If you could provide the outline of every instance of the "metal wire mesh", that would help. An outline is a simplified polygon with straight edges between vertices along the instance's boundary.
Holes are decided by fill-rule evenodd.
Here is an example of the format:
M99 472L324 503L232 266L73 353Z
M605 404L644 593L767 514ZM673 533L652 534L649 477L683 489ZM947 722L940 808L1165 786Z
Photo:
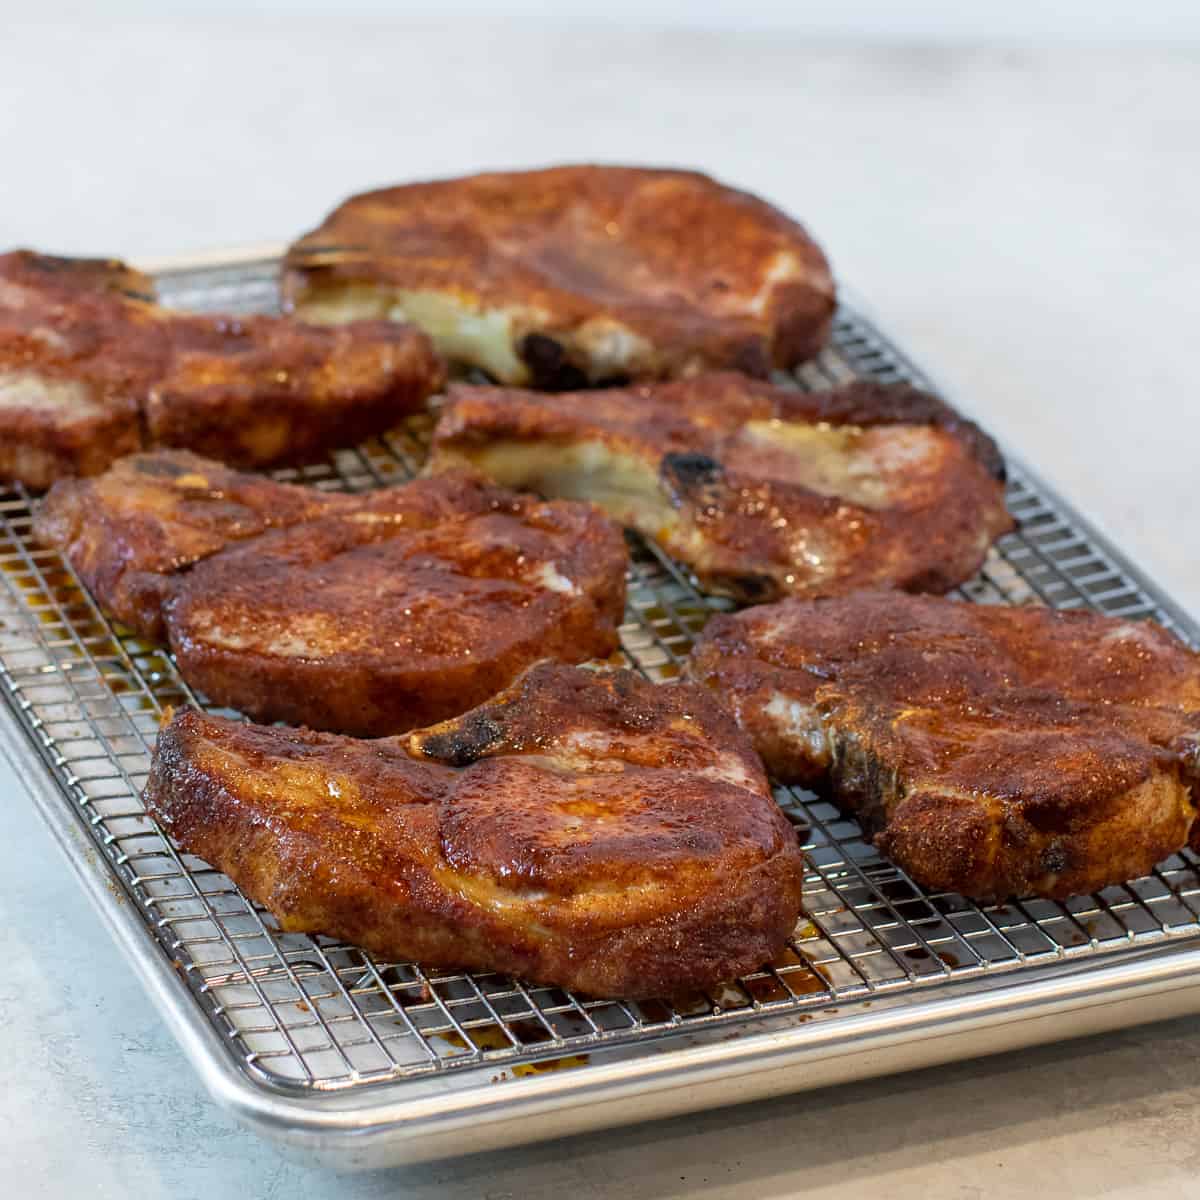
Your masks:
M19 488L0 492L0 688L71 803L79 807L114 877L248 1072L273 1087L339 1089L487 1064L515 1074L585 1067L591 1052L708 1027L808 1012L1061 959L1108 953L1162 939L1200 935L1200 870L1191 854L1173 856L1150 876L1061 904L1037 899L984 908L955 895L926 893L872 849L855 822L807 793L780 789L778 799L802 831L808 859L804 918L778 961L713 993L665 1002L602 1002L492 974L425 970L418 964L377 962L352 946L281 932L220 873L172 847L145 815L140 799L159 716L166 705L197 701L162 647L140 641L106 620L57 553L34 544L29 530L36 501ZM1103 550L1047 503L1033 482L1015 472L1008 501L1020 529L1000 540L978 576L961 590L969 602L1085 606L1123 617L1154 616L1194 640ZM656 681L672 678L709 614L725 604L700 595L682 569L635 539L622 647L630 663ZM411 476L423 455L424 429L418 425L281 477L329 489L366 490ZM801 386L818 386L859 375L912 380L916 373L861 317L844 310L827 354L798 373ZM274 264L265 263L164 278L166 298L189 307L249 311L275 306Z

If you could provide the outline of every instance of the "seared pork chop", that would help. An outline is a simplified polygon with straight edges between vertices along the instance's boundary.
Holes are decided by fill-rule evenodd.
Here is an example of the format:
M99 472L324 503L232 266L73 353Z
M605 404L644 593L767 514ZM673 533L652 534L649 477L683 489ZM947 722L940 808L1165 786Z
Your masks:
M622 534L591 506L518 496L463 472L355 496L331 495L244 475L191 455L161 452L137 456L96 480L61 480L50 492L35 523L36 536L62 550L103 609L148 637L166 636L185 679L213 700L253 716L366 735L397 732L459 713L490 696L541 657L578 662L614 652L624 604L626 553Z
M725 981L774 957L792 932L800 906L802 859L794 831L776 804L749 741L704 690L689 685L653 686L629 671L597 671L540 663L499 696L454 721L400 737L366 741L291 729L240 724L187 709L160 732L146 793L147 807L180 845L227 874L249 897L270 909L284 930L328 934L357 944L383 958L502 972L599 996L669 996Z
M180 573L232 543L257 536L269 528L287 526L325 514L359 508L362 498L276 482L263 476L239 472L188 452L163 450L124 457L96 478L61 480L53 486L35 512L34 535L42 544L59 548L104 611L147 640L163 637L162 611Z
M339 321L366 316L411 320L426 330L447 359L486 371L502 383L560 388L619 378L659 378L726 366L761 376L813 356L826 341L834 308L834 287L825 258L801 226L768 204L698 173L622 167L568 166L536 171L497 173L390 188L352 197L288 251L283 282L285 301L306 320Z
M66 475L95 475L124 454L149 446L183 446L243 467L309 460L334 445L348 445L394 426L442 385L443 370L426 336L414 328L388 322L359 322L336 330L271 316L229 317L172 312L155 304L152 281L116 261L63 259L19 251L0 256L0 476L39 489Z
M454 387L434 435L431 471L470 464L503 485L536 490L544 495L592 500L691 567L705 587L754 603L792 593L829 593L866 585L889 585L911 590L944 591L973 575L993 538L1012 527L1004 504L1003 463L992 441L938 399L907 386L857 382L832 391L804 393L725 373L638 387L556 395L501 388Z
M689 673L716 690L731 707L777 779L816 788L857 814L878 847L925 887L988 900L1029 893L1061 898L1140 876L1189 842L1200 801L1200 656L1154 622L1132 622L1081 611L975 606L937 598L866 592L840 598L793 600L712 619L694 650Z

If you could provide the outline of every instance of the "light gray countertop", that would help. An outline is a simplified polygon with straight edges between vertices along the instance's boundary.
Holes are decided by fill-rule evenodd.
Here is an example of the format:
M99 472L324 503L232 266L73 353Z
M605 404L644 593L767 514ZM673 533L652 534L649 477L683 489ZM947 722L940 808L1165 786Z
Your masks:
M1200 608L1195 370L1200 313L1200 57L1183 53L813 49L786 37L546 31L531 27L406 30L364 23L233 26L7 25L0 47L0 244L141 257L286 238L311 225L342 195L369 185L482 167L583 159L695 164L766 195L806 221L885 324L982 421L1035 464L1194 611ZM10 813L0 845L0 1063L0 1136L8 1195L125 1197L418 1196L843 1196L876 1190L889 1197L1120 1196L1200 1195L1200 1038L1189 1021L478 1159L342 1180L285 1160L214 1109L86 903L12 778L0 765L0 792Z

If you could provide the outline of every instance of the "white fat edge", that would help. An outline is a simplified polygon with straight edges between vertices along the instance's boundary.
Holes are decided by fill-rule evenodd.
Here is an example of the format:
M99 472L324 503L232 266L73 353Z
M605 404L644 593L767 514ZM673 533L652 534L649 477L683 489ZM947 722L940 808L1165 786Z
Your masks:
M572 333L552 335L570 350L577 350L575 357L586 358L588 378L600 380L616 375L633 373L649 365L654 360L654 348L649 341L625 325L607 316L589 318Z
M252 649L277 658L328 658L331 632L339 638L338 652L347 649L344 629L331 629L329 618L321 614L298 614L288 618L287 628L274 631L264 645L264 633L261 625L249 619L237 627L226 626L205 609L190 613L188 638L222 649L237 650Z
M746 791L758 791L759 781L755 774L748 770L744 762L737 755L719 755L716 762L707 766L691 769L690 773L699 776L734 786Z
M102 414L106 411L92 396L89 388L79 380L52 380L27 370L0 373L0 409L35 408L43 410L54 409L57 414L82 418Z
M946 436L945 432L927 424L898 424L878 426L867 431L864 438L865 456L881 477L892 477L905 483L942 468L943 459L939 445Z
M635 903L662 890L663 882L653 879L635 883L624 881L608 884L598 881L589 885L570 897L554 896L549 892L527 886L507 887L478 876L471 877L447 870L435 873L435 877L444 887L456 893L468 903L478 905L499 914L511 909L526 910L532 906L534 914L542 901L551 900L557 909L579 906L586 909L592 901L612 899L622 902ZM551 928L531 918L527 911L521 911L522 932L543 938L552 936Z
M528 580L536 586L555 593L570 596L577 596L583 593L577 582L560 571L558 563L554 561L538 563L528 574ZM398 525L403 523L405 514L394 514L374 512L358 512L349 514L348 519L353 522L366 525Z
M413 323L423 329L446 358L482 368L502 383L522 386L531 380L528 365L518 356L516 346L527 333L542 331L562 345L569 358L581 360L589 377L597 380L650 366L654 360L654 345L624 324L608 316L591 317L573 330L555 329L551 312L524 306L479 306L451 291L411 290L350 283L326 293L300 299L295 306L296 315L312 323L335 324L360 319L388 319Z
M47 326L38 326L29 331L31 337L54 350L60 352L69 352L70 346L69 340L56 330Z
M761 614L760 622L756 627L755 636L770 644L784 643L789 645L796 641L795 627L786 612L776 614L766 611L767 605L755 611Z
M657 539L678 523L678 514L663 495L655 470L631 454L616 453L601 441L583 440L566 445L549 442L497 441L481 448L454 451L503 486L533 490L552 498L592 501L615 519Z
M7 309L18 310L22 309L28 304L36 304L40 297L35 290L24 287L10 280L0 279L0 305Z
M482 368L504 385L527 385L531 379L529 367L517 353L517 345L526 334L541 331L562 345L569 359L581 360L589 378L597 380L650 367L655 357L652 343L609 315L590 318L573 330L554 329L553 315L545 310L523 306L481 306L449 290L411 290L350 283L328 293L299 300L294 309L303 320L331 325L359 319L387 319L412 323L426 332L442 355L452 361Z
M471 876L447 868L433 873L442 886L458 895L468 903L499 913L512 909L519 909L545 901L551 895L547 891L527 886L505 886L481 875ZM538 936L545 937L550 935L550 930L538 922L523 923L522 928Z
M553 562L547 562L539 565L534 572L534 581L543 588L556 593L573 596L579 595L581 590L577 583L559 571L557 563Z
M449 291L411 290L362 283L348 284L300 298L294 306L295 315L304 321L321 324L339 324L362 319L386 319L415 324L431 338L439 352L449 360L479 367L503 383L517 386L529 382L528 366L517 356L514 345L518 323L524 327L546 316L515 308L482 308Z
M763 275L759 288L745 303L745 310L756 316L761 316L765 313L776 284L799 277L803 274L802 265L797 257L790 251L780 251L772 259Z
M610 734L599 730L573 730L564 735L553 748L554 757L560 761L581 764L591 763L598 759L605 759L610 755L613 739Z
M1200 729L1195 729L1181 735L1180 741L1185 757L1190 759L1194 769L1200 769ZM1195 804L1200 808L1200 788L1196 788Z
M780 735L791 741L804 744L814 761L823 765L831 760L832 755L829 737L820 714L814 707L802 703L780 692L775 692L763 711L765 716L772 721Z
M789 463L788 478L819 494L848 500L866 507L881 507L888 501L888 487L874 454L860 450L865 430L857 426L832 426L824 422L785 421L778 418L748 421L743 427L738 438L742 443L772 448L787 455Z
M1161 650L1161 643L1154 628L1143 622L1123 622L1102 635L1100 639L1102 643L1125 641L1131 641L1147 649L1154 650Z
M448 292L398 290L394 292L388 315L390 319L409 321L427 333L440 353L448 359L478 367L504 384L519 385L529 382L529 369L515 351L517 318L524 313L515 309L475 307Z
M519 888L498 888L480 897L483 903L490 909L499 910L543 901L551 897L547 890L528 887Z
M296 319L312 324L332 325L361 320L387 320L390 298L387 291L367 284L347 284L311 295L303 295L293 304L293 314Z
M400 512L357 511L346 514L346 519L352 522L365 525L399 525L404 523L407 514ZM330 515L339 515L336 510Z
M790 465L785 477L819 494L843 499L866 508L887 507L897 486L910 486L941 467L940 439L944 436L928 425L891 425L867 429L854 425L831 425L825 422L787 421L777 418L748 421L737 438L742 445L766 447L785 454Z
M553 769L570 771L581 777L623 773L630 765L613 754L614 737L609 733L598 730L580 730L570 732L539 758ZM718 754L703 765L686 765L678 768L680 774L707 778L752 791L757 789L757 777L737 755ZM638 739L627 734L617 739L623 747ZM700 752L708 757L707 744Z
M613 753L613 735L598 729L582 729L567 732L536 752L521 754L519 760L552 774L571 779L580 786L586 786L586 781L592 777L621 774L629 765Z

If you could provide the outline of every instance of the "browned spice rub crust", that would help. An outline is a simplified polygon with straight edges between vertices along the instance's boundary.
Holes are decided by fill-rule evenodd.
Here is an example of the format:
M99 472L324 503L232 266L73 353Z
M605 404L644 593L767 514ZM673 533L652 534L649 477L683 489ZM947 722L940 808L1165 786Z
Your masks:
M626 551L621 533L592 506L519 496L463 472L355 496L326 494L238 473L188 453L162 451L126 459L99 479L59 481L36 516L35 535L61 550L104 609L144 636L168 640L184 677L213 701L262 720L280 720L368 736L397 732L457 714L491 696L532 663L546 657L575 663L614 652L624 607Z
M43 489L62 476L98 474L121 456L148 446L188 447L238 466L267 466L313 459L333 446L348 445L389 428L419 408L444 380L444 370L427 337L414 327L379 320L330 328L272 316L217 316L175 312L155 304L153 282L117 261L66 259L17 250L0 256L0 477Z
M858 815L877 846L924 886L986 900L1033 893L1060 899L1140 876L1195 837L1200 785L1200 656L1160 626L1075 611L969 605L930 597L868 592L835 599L793 600L712 619L693 652L689 673L726 699L777 779L819 789Z
M146 639L163 639L163 606L178 585L178 576L198 562L236 542L253 538L271 528L285 527L334 512L355 510L363 502L358 497L277 482L264 476L240 472L189 452L164 450L127 456L96 477L61 480L53 486L35 511L33 530L36 540L61 551L104 612Z
M284 276L284 296L297 313L322 321L399 313L426 326L449 358L489 371L500 382L561 389L612 378L669 378L711 368L733 368L760 376L814 356L827 339L835 304L833 282L824 255L801 226L767 203L694 171L579 165L522 172L501 172L393 187L352 197L288 251Z
M435 432L430 468L436 470L469 464L503 484L549 495L593 500L692 568L706 588L755 603L789 594L836 593L863 586L892 586L915 591L944 592L974 574L993 539L1012 527L1004 502L1003 461L991 438L936 397L911 387L858 381L830 391L803 393L727 372L692 379L583 393L550 395L517 389L454 386Z
M160 734L146 792L147 807L180 845L229 875L246 895L269 908L285 930L330 934L362 946L381 958L501 972L598 996L629 997L670 996L714 985L760 965L780 953L800 911L802 860L795 833L774 800L748 739L704 690L690 685L653 686L629 671L587 671L540 663L493 700L454 721L398 738L364 741L300 730L246 725L188 710L176 714Z

